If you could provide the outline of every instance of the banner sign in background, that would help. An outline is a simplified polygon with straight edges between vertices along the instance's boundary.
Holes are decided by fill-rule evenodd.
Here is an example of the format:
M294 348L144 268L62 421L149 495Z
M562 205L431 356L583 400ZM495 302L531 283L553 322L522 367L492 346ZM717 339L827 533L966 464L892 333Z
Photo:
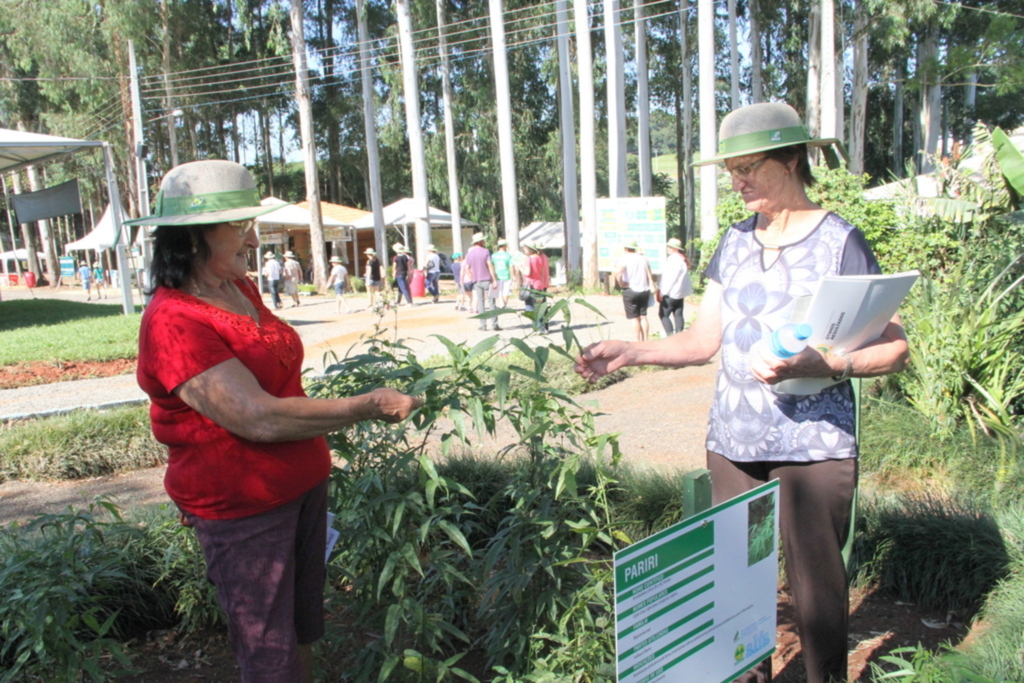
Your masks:
M778 480L768 483L688 519L615 553L616 645L619 683L726 683L772 655L775 647L778 567Z
M82 213L81 201L79 189L79 181L75 179L39 191L15 195L11 198L14 210L19 223L28 223L60 216Z
M623 255L623 245L634 240L638 243L638 252L646 257L654 274L660 274L664 263L667 237L665 213L666 201L664 197L642 197L638 198L602 198L597 200L597 229L598 269L603 272L615 272Z

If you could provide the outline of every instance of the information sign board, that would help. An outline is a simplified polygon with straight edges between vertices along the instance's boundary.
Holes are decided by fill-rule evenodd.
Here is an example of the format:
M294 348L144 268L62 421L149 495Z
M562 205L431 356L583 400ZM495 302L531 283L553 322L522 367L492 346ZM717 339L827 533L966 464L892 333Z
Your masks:
M60 273L62 277L69 278L75 277L77 272L75 257L59 257Z
M726 683L772 655L775 646L778 563L778 483L777 479L689 518L653 536L615 553L616 641L618 679L620 683Z
M598 269L603 272L614 272L623 254L622 246L634 240L638 243L639 251L645 255L653 273L660 275L666 254L665 242L667 238L665 212L666 201L664 197L639 197L635 198L601 198L597 200L597 229Z

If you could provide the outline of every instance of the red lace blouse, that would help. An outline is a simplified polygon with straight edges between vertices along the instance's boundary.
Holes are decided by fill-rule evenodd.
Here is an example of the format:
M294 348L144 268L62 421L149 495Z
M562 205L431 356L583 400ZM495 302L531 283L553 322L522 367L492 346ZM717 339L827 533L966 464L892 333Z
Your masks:
M165 487L171 499L183 509L204 519L227 519L245 517L267 511L297 498L327 477L332 466L325 438L276 443L253 443L231 433L189 407L172 392L185 381L225 361L237 357L256 377L264 390L278 398L305 396L301 383L303 348L297 333L265 307L254 284L249 279L234 282L259 311L260 325L248 316L234 314L211 305L180 290L160 287L146 310L141 323L137 377L139 385L151 397L151 425L156 439L170 448Z

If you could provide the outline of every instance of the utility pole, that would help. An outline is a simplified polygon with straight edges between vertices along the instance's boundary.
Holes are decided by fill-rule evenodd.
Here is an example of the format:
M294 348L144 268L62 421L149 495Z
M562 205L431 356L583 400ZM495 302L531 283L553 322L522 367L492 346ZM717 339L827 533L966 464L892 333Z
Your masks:
M562 147L564 220L565 241L568 262L567 275L572 282L572 276L580 273L581 260L580 246L579 203L577 184L577 173L575 143L575 129L571 67L569 59L569 24L566 0L556 0L557 26L556 30L559 65L559 91L560 131Z
M134 153L136 165L138 200L140 215L145 215L149 213L149 198L148 175L146 161L147 154L144 139L142 109L134 41L129 40L129 51L130 89L131 95L134 144ZM148 292L152 286L149 280L149 268L152 258L152 239L148 233L146 226L139 226L144 233L142 244L142 269L144 281L143 292L144 302L147 306L151 298Z

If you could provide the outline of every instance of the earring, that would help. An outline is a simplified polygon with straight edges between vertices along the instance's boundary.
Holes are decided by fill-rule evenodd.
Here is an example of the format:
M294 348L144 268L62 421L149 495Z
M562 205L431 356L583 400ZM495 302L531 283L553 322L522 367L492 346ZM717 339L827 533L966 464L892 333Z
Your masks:
M191 253L194 254L196 254L198 250L196 245L193 244L191 249Z

